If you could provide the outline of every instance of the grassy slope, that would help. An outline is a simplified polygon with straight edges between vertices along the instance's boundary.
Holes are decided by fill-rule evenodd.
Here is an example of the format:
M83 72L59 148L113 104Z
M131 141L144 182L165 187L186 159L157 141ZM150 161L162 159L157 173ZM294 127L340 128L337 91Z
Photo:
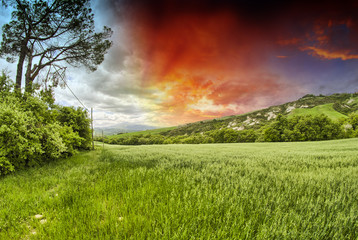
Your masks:
M110 138L123 138L131 136L143 135L147 135L151 134L152 135L159 134L163 132L169 131L174 129L178 127L166 127L168 128L163 128L148 130L135 132L125 133L117 135L107 136Z
M0 179L0 239L178 239L356 239L358 235L358 207L357 203L358 187L358 138L336 141L287 143L222 144L198 145L122 146L104 145L107 150L102 156L99 151L84 153L66 160L59 161L37 169L30 169ZM47 221L44 225L32 216L42 214Z
M341 118L347 118L347 116L341 113L340 113L333 109L333 103L329 103L331 104L326 104L317 106L312 108L297 108L293 110L289 116L290 117L296 116L299 115L311 115L315 116L318 115L323 114L327 115L330 119L335 120L337 120Z

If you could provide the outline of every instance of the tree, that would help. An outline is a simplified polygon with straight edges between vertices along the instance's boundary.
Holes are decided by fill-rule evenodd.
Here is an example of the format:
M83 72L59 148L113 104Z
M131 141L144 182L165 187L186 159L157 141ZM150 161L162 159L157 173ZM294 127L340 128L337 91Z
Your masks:
M3 70L0 75L0 95L6 93L10 92L13 88L13 84L11 80L7 74L6 71Z
M287 128L288 122L287 118L281 114L278 114L277 118L271 124L267 126L263 127L262 135L262 139L263 141L272 142L280 142L285 140L283 138L284 130Z
M95 72L97 66L104 60L104 55L110 47L112 43L109 39L112 34L112 30L105 26L102 32L95 32L94 20L94 16L90 7L90 0L14 0L2 2L5 7L13 7L11 21L3 26L2 42L0 48L0 57L6 58L8 62L15 62L17 57L17 67L15 89L21 89L21 82L24 68L26 68L25 77L25 90L30 93L33 89L33 83L42 71L46 73L45 81L50 81L55 87L60 77L64 74L66 67L60 63L66 63L75 67L84 66L90 70Z

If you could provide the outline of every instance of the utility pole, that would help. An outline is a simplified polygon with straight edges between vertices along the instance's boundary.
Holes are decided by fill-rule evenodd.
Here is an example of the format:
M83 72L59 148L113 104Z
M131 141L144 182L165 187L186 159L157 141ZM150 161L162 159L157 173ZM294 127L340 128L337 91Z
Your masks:
M94 150L94 135L93 120L93 108L91 108L91 121L92 135L92 150Z
M102 138L103 148L104 150L104 133L102 129Z

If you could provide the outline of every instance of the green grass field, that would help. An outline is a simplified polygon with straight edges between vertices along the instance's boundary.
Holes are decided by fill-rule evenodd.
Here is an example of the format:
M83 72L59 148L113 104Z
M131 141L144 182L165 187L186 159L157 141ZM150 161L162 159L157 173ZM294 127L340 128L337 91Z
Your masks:
M141 131L125 133L117 135L113 135L107 137L109 138L123 138L132 136L145 135L152 134L150 135L160 134L160 133L175 129L176 128L177 128L176 126L174 127L160 128L156 129Z
M55 162L39 168L26 169L0 179L0 239L358 239L358 138L337 141L288 143L217 144L207 145L182 145L126 146L105 145L105 151L98 150L80 154L71 158ZM43 217L35 218L39 213Z
M297 108L292 111L289 115L289 117L297 116L298 115L306 115L310 114L310 115L314 116L318 115L323 114L327 115L330 119L335 120L337 120L341 118L347 118L347 116L333 109L333 103L329 103L331 104L320 105L312 108Z

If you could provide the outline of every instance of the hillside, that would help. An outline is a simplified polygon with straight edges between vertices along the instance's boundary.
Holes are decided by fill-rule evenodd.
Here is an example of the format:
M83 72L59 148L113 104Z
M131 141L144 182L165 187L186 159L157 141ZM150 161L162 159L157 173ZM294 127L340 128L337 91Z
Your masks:
M134 136L147 135L151 135L162 134L175 129L178 127L168 127L166 128L162 128L147 130L141 131L129 132L117 134L118 135L109 136L109 138L124 138Z
M335 120L337 120L343 118L347 118L347 115L344 114L339 112L334 109L334 103L328 103L330 104L325 104L316 106L312 108L299 108L293 109L291 113L289 114L289 118L296 116L309 115L316 116L322 114L323 114L327 115L330 119Z
M184 136L196 134L201 134L209 131L223 129L231 129L236 131L247 130L251 129L256 130L266 125L276 119L276 117L280 114L288 117L310 115L316 116L322 114L324 114L334 121L342 118L346 118L350 113L357 112L358 108L358 93L350 94L345 93L341 94L334 94L326 96L322 95L317 96L310 94L304 96L298 100L280 105L274 106L244 114L230 116L209 120L191 123L175 127L136 132L127 134L116 135L108 137L109 140L114 141L119 138L126 138L124 137L147 135L149 134L154 135L158 134L164 136Z

